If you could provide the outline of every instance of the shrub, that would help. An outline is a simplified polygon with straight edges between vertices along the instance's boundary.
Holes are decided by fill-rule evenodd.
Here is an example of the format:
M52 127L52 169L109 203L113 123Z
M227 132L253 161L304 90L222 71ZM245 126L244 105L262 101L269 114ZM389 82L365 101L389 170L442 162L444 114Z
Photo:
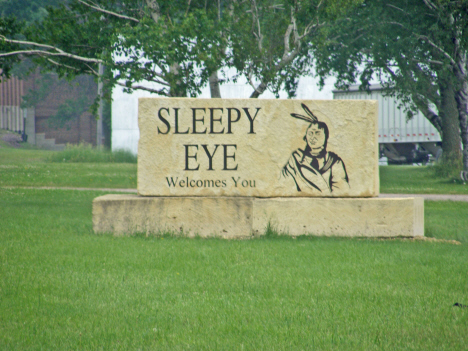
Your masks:
M137 163L137 157L130 152L131 151L121 150L111 151L102 149L102 150L94 148L89 144L82 143L75 145L67 144L65 150L53 154L48 160L50 162L73 162L100 163Z
M455 180L459 180L459 176L460 172L463 168L462 162L460 158L443 158L433 166L434 174L437 178L446 178Z

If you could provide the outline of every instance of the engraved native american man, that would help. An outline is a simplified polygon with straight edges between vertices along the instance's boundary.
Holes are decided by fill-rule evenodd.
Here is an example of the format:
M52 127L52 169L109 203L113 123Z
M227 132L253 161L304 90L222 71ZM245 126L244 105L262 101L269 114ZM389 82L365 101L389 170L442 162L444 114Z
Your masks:
M282 170L281 176L286 179L293 179L298 191L311 192L319 192L325 195L330 194L335 190L345 190L349 188L349 181L344 162L339 156L332 152L327 151L327 143L329 135L329 131L325 122L318 121L317 117L313 114L305 104L301 104L307 116L291 113L292 117L300 119L309 122L310 124L304 137L306 144L304 150L300 149L295 150Z

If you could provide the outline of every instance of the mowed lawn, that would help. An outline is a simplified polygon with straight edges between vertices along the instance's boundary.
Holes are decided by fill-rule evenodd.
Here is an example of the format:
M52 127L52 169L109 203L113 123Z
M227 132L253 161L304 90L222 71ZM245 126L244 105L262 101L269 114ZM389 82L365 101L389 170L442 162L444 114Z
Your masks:
M81 162L77 163L68 161L73 157L73 151L80 151L75 153L75 157L79 157L89 149L79 150L70 150L60 153L42 150L18 149L2 146L0 141L0 187L15 186L39 186L99 188L122 188L137 189L137 165L133 163L117 163ZM461 179L443 179L434 177L434 172L431 166L381 166L379 170L380 176L380 193L421 194L457 194L468 195L468 184L462 184ZM88 157L95 158L94 152ZM49 162L52 159L60 162Z
M133 163L108 163L86 162L74 163L76 162L50 162L49 160L53 157L57 158L57 152L41 150L27 150L4 147L0 143L0 187L16 186L27 187L56 187L109 188L136 188L137 184L136 177L137 165Z
M468 184L463 184L460 178L439 178L435 177L433 167L429 166L379 166L380 180L380 193L410 194L453 194L468 195Z
M406 240L348 239L304 236L296 239L271 236L246 240L200 239L175 238L170 236L148 237L140 236L115 238L109 235L95 235L92 230L92 200L105 192L8 188L0 189L0 350L306 350L464 350L468 344L468 308L454 307L454 303L468 305L468 203L425 201L426 235L440 239L459 240L458 245L448 241L429 242ZM51 164L60 172L69 172L70 166L76 166L76 177L80 178L80 169L92 164L49 163L35 160L30 163L47 167ZM0 181L4 181L7 173L9 186L21 185L11 180L14 168L2 167L0 171ZM95 172L106 175L111 164L95 164ZM0 158L0 166L17 165L18 173L24 165L20 161L4 162ZM28 185L45 185L33 181ZM63 180L63 185L74 185Z

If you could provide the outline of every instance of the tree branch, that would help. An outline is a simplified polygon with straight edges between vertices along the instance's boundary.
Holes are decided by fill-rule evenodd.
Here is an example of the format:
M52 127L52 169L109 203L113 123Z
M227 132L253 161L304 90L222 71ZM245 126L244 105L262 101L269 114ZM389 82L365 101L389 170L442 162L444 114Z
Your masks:
M258 8L255 0L251 0L252 22L252 33L258 41L258 45L259 51L262 51L262 47L263 37L261 30L260 22L258 14ZM255 31L255 27L257 27L258 34L256 31Z
M151 15L154 21L155 22L157 23L161 15L160 12L160 8L156 0L146 0L146 3L148 7L151 11Z
M401 27L406 29L406 27L402 24L398 22L390 21L384 21L380 23L384 23L389 24L400 26L398 27Z
M80 70L74 67L68 65L62 64L56 61L49 58L45 58L46 60L55 65L60 67L64 67L75 71L79 72ZM86 63L86 65L90 70L86 72L96 76L99 76L98 72L93 69L88 65Z
M407 12L400 8L396 6L390 4L386 4L386 6L393 8L406 14L407 14Z
M289 41L291 33L293 29L293 24L290 24L288 27L284 36L284 48L283 59L284 59L288 56L290 49Z
M252 80L252 75L251 70L249 67L249 72L247 76L248 81L251 86L254 90L255 91L260 94L263 92L258 91L254 84Z
M104 9L98 6L94 6L85 2L85 1L80 0L76 0L80 3L84 5L94 9L100 12L108 14L119 18L133 21L137 23L141 23L140 22L138 19L131 17L123 15L110 11Z
M433 60L430 59L425 62L436 65L443 65L443 61ZM421 60L411 59L412 62L421 63Z
M423 0L423 1L427 7L428 7L433 10L437 11L438 9L437 7L434 3L429 0Z
M84 62L97 63L103 63L103 61L99 59L94 59L82 57L75 55L70 54L61 52L57 53L47 52L49 51L35 50L20 50L22 51L17 51L5 53L0 53L0 57L5 57L9 56L25 54L26 55L34 55L45 56L43 55L53 56L66 57L74 59L78 61Z
M426 98L420 96L415 93L411 93L411 99L416 106L438 131L442 138L442 120L440 116L430 109ZM384 69L387 73L391 75L394 81L398 79L395 73L387 66L385 66Z
M443 130L442 132L442 118L429 108L429 106L422 98L418 97L414 94L412 94L412 100L416 106L421 112L431 123L438 131L442 139Z
M116 82L117 85L130 89L138 90L142 90L147 91L161 95L167 96L168 94L166 87L159 90L139 85L131 85L130 87L128 86L124 83L120 82Z
M0 57L4 57L23 54L28 55L41 55L58 56L71 58L80 61L84 62L97 63L103 63L103 61L99 59L95 59L83 57L76 55L67 53L59 48L44 44L37 43L33 42L16 40L12 40L8 39L3 36L0 36L0 40L10 43L20 44L25 45L30 45L50 49L58 51L56 53L42 50L23 50L15 51L4 53L0 53Z
M63 52L62 50L53 46L38 43L34 42L25 41L8 39L5 36L1 35L0 36L0 40L2 40L8 43L18 44L25 45L30 45L44 48L58 50L56 51Z
M187 7L187 8L185 12L184 17L186 17L188 13L190 8L191 0L188 0Z
M454 66L456 66L456 63L452 57L444 50L433 42L426 36L421 35L417 35L418 39L420 39L424 40L430 45L440 52L444 56L449 59L450 63Z

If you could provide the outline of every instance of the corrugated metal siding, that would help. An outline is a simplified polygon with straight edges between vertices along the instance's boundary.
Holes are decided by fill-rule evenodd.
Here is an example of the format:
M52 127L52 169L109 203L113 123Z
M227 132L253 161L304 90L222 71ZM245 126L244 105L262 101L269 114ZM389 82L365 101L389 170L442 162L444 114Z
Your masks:
M395 98L382 96L382 90L373 90L369 93L362 91L346 91L348 92L338 91L334 91L334 99L364 99L377 100L379 105L378 110L378 123L379 143L396 143L419 142L437 142L441 141L439 133L425 117L419 112L409 121L406 120L406 113L398 108L398 102Z
M24 88L23 81L16 78L15 76L9 79L0 79L0 128L18 132L22 132L24 129L24 123L25 111L20 107L21 103L21 99L24 94Z

